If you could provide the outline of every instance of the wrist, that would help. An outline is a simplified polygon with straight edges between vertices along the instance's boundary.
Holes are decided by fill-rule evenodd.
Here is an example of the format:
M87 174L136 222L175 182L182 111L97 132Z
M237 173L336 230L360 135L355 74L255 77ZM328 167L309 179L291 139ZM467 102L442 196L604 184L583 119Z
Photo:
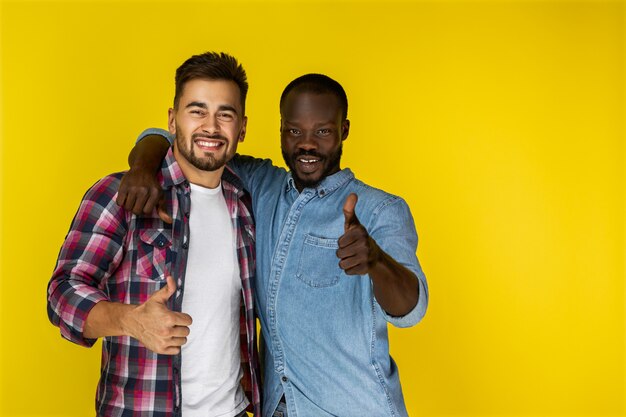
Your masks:
M120 329L122 334L128 336L135 338L137 333L136 330L138 321L136 317L138 305L122 304L120 313L118 316L118 326Z
M384 261L384 257L385 253L380 248L375 241L375 240L369 237L370 245L369 257L368 262L368 266L370 269L375 267L379 265L380 263Z
M136 158L129 166L129 171L133 173L137 173L150 172L151 175L159 170L161 166L161 160L158 160L158 163L152 159L148 158Z

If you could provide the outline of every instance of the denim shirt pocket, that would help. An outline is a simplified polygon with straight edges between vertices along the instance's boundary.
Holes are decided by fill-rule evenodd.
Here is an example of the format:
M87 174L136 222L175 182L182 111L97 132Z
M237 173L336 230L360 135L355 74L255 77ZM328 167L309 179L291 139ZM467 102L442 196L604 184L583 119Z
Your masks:
M329 238L319 237L307 234L304 239L297 269L296 277L310 286L318 288L328 287L338 284L341 270L338 265L339 260L336 255L338 247L337 238Z
M170 273L169 268L171 261L171 249L172 241L171 230L161 229L140 229L138 235L136 258L133 266L135 275L142 277L160 281L165 279L166 273Z

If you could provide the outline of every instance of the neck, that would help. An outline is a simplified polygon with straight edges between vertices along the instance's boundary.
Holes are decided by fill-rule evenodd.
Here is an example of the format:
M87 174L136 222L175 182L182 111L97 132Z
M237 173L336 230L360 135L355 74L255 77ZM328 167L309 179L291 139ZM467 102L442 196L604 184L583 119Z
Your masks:
M199 169L191 164L189 161L178 152L177 147L174 147L174 156L185 177L190 183L207 188L216 188L220 183L224 167L223 166L213 171L208 171Z

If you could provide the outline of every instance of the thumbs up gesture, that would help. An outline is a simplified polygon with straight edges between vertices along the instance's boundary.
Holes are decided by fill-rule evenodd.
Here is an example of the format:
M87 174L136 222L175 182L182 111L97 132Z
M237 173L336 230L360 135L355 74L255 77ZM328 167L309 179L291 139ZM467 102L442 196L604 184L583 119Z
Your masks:
M189 327L193 320L188 314L171 311L166 304L170 298L176 291L176 283L170 275L166 279L167 285L152 294L147 301L133 309L129 314L126 321L127 333L137 339L149 349L157 353L171 355L178 354L182 345L186 343L190 331Z
M340 260L339 265L348 275L362 275L367 273L370 269L378 260L382 252L374 240L369 235L366 229L360 223L355 213L355 209L358 199L357 194L351 193L346 199L343 207L343 211L345 220L344 227L344 233L338 240L339 249L335 253Z

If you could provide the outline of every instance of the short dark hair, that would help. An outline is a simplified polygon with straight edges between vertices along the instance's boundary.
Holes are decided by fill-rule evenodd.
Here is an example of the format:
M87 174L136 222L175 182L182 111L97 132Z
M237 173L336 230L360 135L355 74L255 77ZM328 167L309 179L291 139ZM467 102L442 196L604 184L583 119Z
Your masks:
M179 99L185 84L189 81L195 79L224 80L229 80L234 82L239 86L242 109L245 115L245 102L248 89L248 85L246 73L241 64L232 56L223 52L206 52L199 55L195 55L188 59L177 69L175 77L175 86L174 107L177 108Z
M282 109L283 103L287 96L292 90L296 89L300 92L309 92L319 94L329 93L335 95L339 100L342 111L342 120L346 120L347 116L348 106L347 96L342 86L335 80L323 74L311 73L298 77L289 83L282 93L280 100L280 108Z

